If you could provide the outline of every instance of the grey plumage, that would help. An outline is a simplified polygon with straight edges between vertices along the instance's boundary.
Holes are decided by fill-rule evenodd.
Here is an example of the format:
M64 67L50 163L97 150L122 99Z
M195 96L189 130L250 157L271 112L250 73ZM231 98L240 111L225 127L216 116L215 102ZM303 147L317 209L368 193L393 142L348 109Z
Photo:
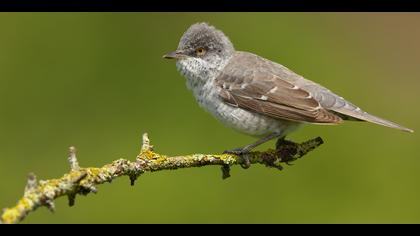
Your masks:
M193 25L185 32L180 41L177 51L166 55L167 58L177 58L177 69L187 78L187 86L191 89L199 104L225 124L239 131L252 135L261 136L273 133L284 135L294 130L302 123L325 124L338 124L345 120L367 121L389 127L411 132L412 130L387 120L369 114L319 84L306 79L283 66L254 54L246 52L236 51L228 38L220 31L205 23L199 23Z

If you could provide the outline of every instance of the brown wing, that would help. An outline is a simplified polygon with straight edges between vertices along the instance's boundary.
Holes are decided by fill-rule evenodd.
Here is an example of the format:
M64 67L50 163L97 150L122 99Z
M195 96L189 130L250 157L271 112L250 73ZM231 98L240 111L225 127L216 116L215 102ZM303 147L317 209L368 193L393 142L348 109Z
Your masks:
M342 119L338 116L324 109L315 98L313 98L309 92L293 84L290 79L282 78L288 75L286 71L276 72L279 68L272 69L273 64L266 60L253 54L242 52L238 52L230 62L225 67L222 74L216 79L216 83L221 89L219 95L227 104L252 111L278 119L283 119L301 122L331 124L341 123Z

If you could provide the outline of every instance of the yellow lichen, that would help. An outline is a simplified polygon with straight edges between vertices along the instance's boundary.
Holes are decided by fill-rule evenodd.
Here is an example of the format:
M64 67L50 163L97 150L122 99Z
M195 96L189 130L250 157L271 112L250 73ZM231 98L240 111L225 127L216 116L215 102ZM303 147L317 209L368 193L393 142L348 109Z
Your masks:
M24 198L20 199L17 205L18 209L19 208L29 209L33 207L33 201L32 201L27 198Z
M237 159L230 154L223 154L216 156L226 164L232 164L238 161L237 160Z
M20 215L21 215L19 211L15 208L11 208L13 209L6 209L2 216L1 222L2 221L3 223L10 224L16 222Z
M156 164L160 165L161 164L167 161L167 157L163 156L157 156L155 160L154 160Z
M81 174L82 174L81 170L77 171L72 171L66 176L64 177L68 177L70 180L74 180L80 178Z
M149 150L145 150L141 152L139 156L141 157L145 157L147 159L154 159L159 155Z
M45 185L43 192L46 197L50 199L54 197L55 193L55 189L56 187L52 185L47 185L46 187Z
M97 176L102 172L103 172L102 168L86 168L87 171L89 175L93 176Z
M51 179L53 180L49 180L43 185L48 186L58 186L61 182L61 180L59 179Z

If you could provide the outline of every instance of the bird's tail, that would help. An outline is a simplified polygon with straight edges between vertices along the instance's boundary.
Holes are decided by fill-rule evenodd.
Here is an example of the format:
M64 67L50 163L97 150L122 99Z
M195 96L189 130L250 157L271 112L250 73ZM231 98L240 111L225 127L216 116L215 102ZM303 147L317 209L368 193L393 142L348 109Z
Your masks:
M403 126L388 120L372 115L368 113L365 113L363 116L362 120L366 120L366 121L374 123L380 125L384 126L401 130L407 132L413 133L414 131L411 129L407 128Z
M366 121L380 125L400 130L407 132L413 133L414 131L413 130L388 120L375 116L361 110L358 111L360 112L351 112L351 114L345 114L344 110L339 112L342 113L338 115L346 115L341 117L344 119L349 120Z

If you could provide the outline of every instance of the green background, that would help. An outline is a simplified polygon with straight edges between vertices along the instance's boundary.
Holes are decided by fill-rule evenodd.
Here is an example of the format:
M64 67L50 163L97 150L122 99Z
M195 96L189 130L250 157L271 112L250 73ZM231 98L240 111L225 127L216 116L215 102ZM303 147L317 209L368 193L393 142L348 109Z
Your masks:
M370 112L419 131L420 47L420 14L408 13L130 13L0 13L0 208L12 206L22 194L28 172L34 171L40 179L56 178L68 171L67 148L72 145L77 147L81 166L101 166L118 158L134 159L140 148L141 133L148 132L157 152L172 155L195 153L216 153L246 144L255 140L225 127L198 106L172 61L162 59L163 54L176 48L183 32L193 23L201 21L209 22L225 32L238 50L250 51L281 63L300 74L327 87ZM219 166L152 173L141 176L134 187L130 187L128 178L117 179L113 183L99 186L99 194L77 197L75 207L68 207L66 197L56 200L57 212L52 214L44 207L28 216L26 223L420 223L420 175L419 136L367 123L348 122L339 126L324 126L308 125L289 137L297 142L321 135L327 143L281 172L261 166L253 166L249 169L233 168L231 178L222 181ZM268 148L272 143L260 148Z

